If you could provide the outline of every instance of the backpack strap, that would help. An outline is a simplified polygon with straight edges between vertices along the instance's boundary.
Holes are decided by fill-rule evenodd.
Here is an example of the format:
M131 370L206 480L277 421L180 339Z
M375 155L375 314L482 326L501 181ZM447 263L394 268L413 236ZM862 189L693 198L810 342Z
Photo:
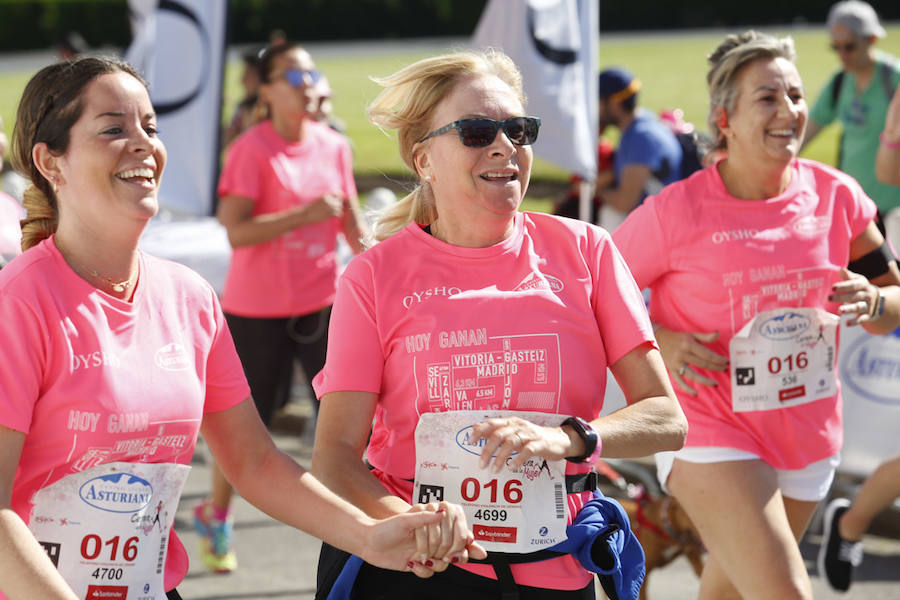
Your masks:
M891 79L893 69L891 64L887 62L882 62L879 69L883 86L888 102L890 102L892 98L894 90Z
M836 107L839 95L844 81L845 75L844 71L840 70L832 79L831 96L831 108L833 111Z

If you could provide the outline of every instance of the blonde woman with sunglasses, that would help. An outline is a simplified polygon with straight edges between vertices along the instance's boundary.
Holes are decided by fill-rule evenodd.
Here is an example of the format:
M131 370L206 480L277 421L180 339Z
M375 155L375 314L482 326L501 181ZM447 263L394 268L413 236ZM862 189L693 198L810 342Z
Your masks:
M593 495L592 463L599 457L635 457L682 446L686 425L668 382L639 291L606 231L583 222L519 210L527 189L540 120L527 114L520 76L511 59L500 53L463 52L421 60L378 82L385 88L369 108L371 121L397 133L402 158L419 179L415 191L382 214L375 231L381 242L351 262L341 279L333 311L326 367L314 382L321 403L312 468L328 486L374 517L405 513L413 503L437 498L468 503L466 516L477 541L493 542L502 562L451 567L428 580L395 576L369 564L360 566L353 598L497 598L502 592L524 598L594 598L592 575L570 552L535 562L534 554L552 543L555 526L565 531ZM625 392L629 406L600 418L608 366ZM320 561L320 578L333 565L327 546Z

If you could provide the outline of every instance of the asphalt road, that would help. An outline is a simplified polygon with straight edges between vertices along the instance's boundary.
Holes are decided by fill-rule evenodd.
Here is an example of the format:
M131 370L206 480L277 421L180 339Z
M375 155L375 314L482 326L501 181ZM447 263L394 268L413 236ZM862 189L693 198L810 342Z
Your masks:
M178 589L185 600L311 600L314 596L319 540L271 519L239 497L235 501L235 544L240 567L232 574L220 575L207 572L197 553L198 541L191 524L191 511L194 503L206 495L209 484L208 454L202 444L198 448L174 525L190 553L191 567L187 577ZM842 595L831 592L815 570L820 537L810 532L800 548L811 576L816 599L871 600L900 600L900 538L888 523L880 528L879 534L865 537L866 558L858 571L857 580L849 593ZM652 573L646 582L649 600L689 600L698 597L698 580L685 559L680 558L669 565ZM278 446L308 468L312 450L312 432L302 424L309 411L307 401L303 400L292 406L284 431L273 434Z

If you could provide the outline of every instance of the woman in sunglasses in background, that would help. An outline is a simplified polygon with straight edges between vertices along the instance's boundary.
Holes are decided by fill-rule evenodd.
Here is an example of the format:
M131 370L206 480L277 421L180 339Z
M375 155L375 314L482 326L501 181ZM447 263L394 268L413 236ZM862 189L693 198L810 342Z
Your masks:
M335 291L338 268L335 249L341 232L354 252L361 252L366 234L356 196L350 146L344 137L313 118L319 106L316 85L322 77L308 52L292 42L266 48L259 60L259 98L267 117L235 140L228 150L218 189L220 201L216 215L227 231L233 253L223 295L223 308L260 416L268 427L275 411L287 402L292 386L294 361L298 358L307 377L311 378L323 367L329 314ZM233 490L217 468L213 470L212 495L195 508L195 526L203 538L202 556L209 569L225 573L236 568L236 557L231 547L231 520L229 509Z
M681 446L687 428L666 376L640 294L606 231L583 222L519 210L528 185L540 120L526 115L520 73L504 54L463 52L421 60L378 82L385 88L370 108L370 119L381 128L397 130L402 158L420 179L415 191L382 214L375 231L381 242L351 262L341 279L333 311L326 367L313 382L321 402L313 461L314 472L330 487L372 516L405 513L413 502L460 496L484 506L469 522L478 539L505 536L512 552L529 553L549 531L515 512L516 507L552 506L555 493L563 528L591 496L592 484L568 485L568 503L560 487L549 499L523 482L548 480L553 469L560 469L553 481L590 481L591 464L598 456L635 457ZM512 587L523 598L595 598L591 575L569 554L544 561L507 565L514 581L488 564L451 568L420 583L365 564L356 578L355 598L495 598ZM600 419L608 365L624 391L629 406Z

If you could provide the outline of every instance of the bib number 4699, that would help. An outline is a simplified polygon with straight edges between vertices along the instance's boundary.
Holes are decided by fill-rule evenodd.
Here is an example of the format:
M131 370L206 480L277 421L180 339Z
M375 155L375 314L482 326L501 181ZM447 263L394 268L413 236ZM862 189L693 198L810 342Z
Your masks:
M490 502L495 504L498 500L498 488L499 484L497 479L493 479L481 484L476 478L470 477L462 480L460 493L462 498L468 502L474 502L478 500L483 490L490 492ZM509 504L515 504L521 502L523 497L523 493L521 489L522 482L518 480L509 480L504 485L502 491L504 501Z

